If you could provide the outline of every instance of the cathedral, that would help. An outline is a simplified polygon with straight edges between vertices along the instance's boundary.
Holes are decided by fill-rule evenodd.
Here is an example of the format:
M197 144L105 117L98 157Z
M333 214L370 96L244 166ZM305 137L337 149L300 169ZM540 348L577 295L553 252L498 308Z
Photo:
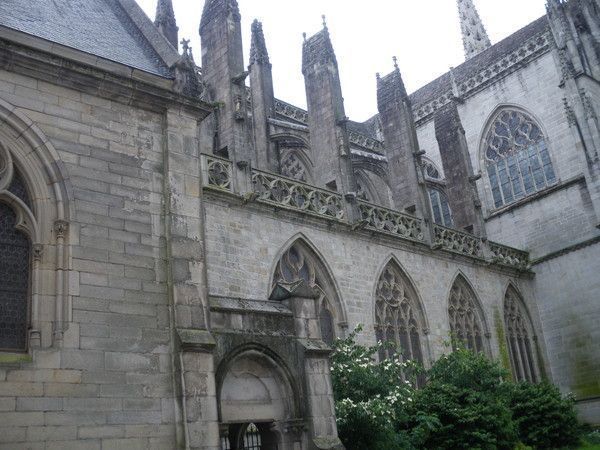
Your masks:
M376 78L377 112L362 124L346 117L337 61L327 25L297 46L306 87L307 111L275 97L268 48L260 21L244 31L237 0L206 0L198 15L202 59L195 62L187 41L180 40L172 0L159 0L153 22L133 0L1 0L0 5L0 449L117 449L288 450L343 449L337 434L329 361L332 343L361 325L360 342L392 341L405 358L427 366L451 349L450 338L501 363L515 380L550 381L575 397L580 420L600 425L600 9L600 0L547 0L547 14L493 45L473 0L457 0L466 61L414 92L406 92L398 60ZM242 38L252 42L249 58L243 54Z

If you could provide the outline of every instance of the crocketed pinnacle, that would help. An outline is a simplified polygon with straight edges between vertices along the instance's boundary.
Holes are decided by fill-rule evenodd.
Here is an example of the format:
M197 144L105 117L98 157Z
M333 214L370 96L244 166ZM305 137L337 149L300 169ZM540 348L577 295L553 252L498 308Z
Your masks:
M155 19L155 25L163 35L170 42L173 47L177 49L178 43L178 28L177 26L173 7L172 0L158 0Z
M255 19L252 24L251 28L252 32L251 40L250 55L250 65L255 64L266 65L270 64L267 48L262 26L262 23Z
M325 16L323 16L323 29L314 35L308 38L304 35L302 68L302 73L305 74L308 69L317 64L325 64L332 63L337 67L337 61L330 37L328 28L325 20Z
M461 26L465 56L466 61L491 46L491 43L486 31L475 6L472 0L457 0L459 15Z
M394 69L392 72L385 76L377 75L377 98L379 111L391 105L408 101L408 95L403 80L396 57L393 57Z
M214 20L224 18L231 14L236 21L240 22L241 17L237 0L206 0L201 18L200 29L204 28L207 25Z

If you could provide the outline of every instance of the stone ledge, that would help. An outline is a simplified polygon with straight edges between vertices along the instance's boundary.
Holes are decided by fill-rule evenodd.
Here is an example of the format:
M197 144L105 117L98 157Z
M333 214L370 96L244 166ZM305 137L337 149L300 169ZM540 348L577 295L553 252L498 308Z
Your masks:
M207 330L191 329L177 328L177 333L182 347L184 351L195 352L210 352L217 345L211 333Z

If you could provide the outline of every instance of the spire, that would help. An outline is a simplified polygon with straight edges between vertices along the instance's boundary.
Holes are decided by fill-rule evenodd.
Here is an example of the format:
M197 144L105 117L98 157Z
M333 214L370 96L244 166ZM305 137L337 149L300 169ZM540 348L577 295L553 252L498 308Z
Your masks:
M172 0L158 0L155 19L155 25L163 35L176 50L178 47L178 29L175 18Z
M226 17L231 14L235 21L237 22L241 21L241 17L237 0L206 0L201 18L200 29L202 29L212 21L216 19Z
M486 31L472 0L457 0L460 21L463 39L463 43L465 54L465 59L468 60L482 51L490 47L491 43Z
M262 23L255 19L252 24L251 28L252 32L251 40L250 57L250 65L257 64L263 64L267 65L270 64L267 48L262 26Z

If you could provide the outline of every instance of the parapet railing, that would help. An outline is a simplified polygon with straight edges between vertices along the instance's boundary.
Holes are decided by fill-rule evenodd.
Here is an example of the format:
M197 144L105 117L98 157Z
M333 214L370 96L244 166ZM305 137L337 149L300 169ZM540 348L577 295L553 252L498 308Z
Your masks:
M422 219L411 215L379 206L365 201L359 200L358 205L361 221L364 227L370 229L412 240L419 241L424 241L424 224Z
M248 191L244 196L245 201L255 201L273 206L351 224L355 230L361 228L411 241L426 244L431 243L432 248L442 250L520 270L529 270L529 253L521 250L486 240L466 232L435 224L429 225L421 218L361 200L356 201L358 216L355 220L349 219L346 213L346 199L339 193L317 187L273 173L251 168L245 178L251 180ZM203 186L209 189L234 194L234 167L232 161L212 155L201 154L201 159Z
M489 247L492 254L493 262L510 267L526 270L528 268L530 261L528 252L493 242L489 240Z
M483 243L482 239L466 232L465 232L435 224L433 226L434 233L433 240L434 247L442 248L442 249L469 256L480 258L484 258L483 249Z
M201 157L201 165L204 185L214 189L233 192L233 170L232 163L230 160L212 155L202 154Z
M292 179L255 169L252 169L252 184L253 192L258 195L257 200L263 202L278 206L292 209L342 221L345 217L345 212L343 199L341 195L332 191L318 188Z

